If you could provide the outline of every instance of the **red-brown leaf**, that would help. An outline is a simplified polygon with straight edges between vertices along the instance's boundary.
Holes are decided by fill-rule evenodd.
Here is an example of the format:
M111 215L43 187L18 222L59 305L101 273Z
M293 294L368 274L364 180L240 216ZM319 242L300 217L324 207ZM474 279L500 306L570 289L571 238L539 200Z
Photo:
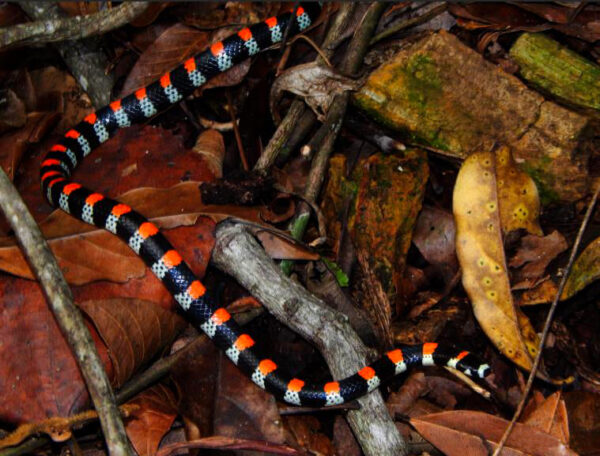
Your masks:
M463 456L467 454L471 456L488 456L491 450L495 449L509 422L496 416L480 412L461 410L433 414L411 419L411 424L418 430L420 434L448 456ZM577 454L553 436L528 425L517 423L514 428L501 454L511 456L529 455L534 456L577 456Z
M177 415L177 410L175 406L175 395L171 390L161 384L158 384L141 393L128 403L140 406L138 410L134 411L126 423L126 432L134 447L138 455L143 456L151 456L156 454L160 442L171 426Z
M87 404L88 398L87 391L74 358L51 313L38 285L34 282L6 276L1 276L0 281L0 370L0 421L16 424L40 420L53 416L68 416L82 409ZM93 326L88 324L108 375L112 376L112 366L106 350Z
M122 386L140 366L144 365L156 355L158 351L169 344L186 325L182 317L173 312L164 309L152 301L122 298L120 299L92 300L83 302L78 305L93 322L108 350L111 358L114 372L111 383L116 387Z

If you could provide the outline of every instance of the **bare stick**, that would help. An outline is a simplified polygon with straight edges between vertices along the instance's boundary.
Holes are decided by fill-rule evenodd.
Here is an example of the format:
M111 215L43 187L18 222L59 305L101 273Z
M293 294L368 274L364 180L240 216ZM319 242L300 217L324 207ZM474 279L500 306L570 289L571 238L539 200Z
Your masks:
M118 456L134 454L129 444L111 386L91 336L78 309L73 303L72 294L47 244L34 220L19 194L2 169L0 167L0 206L13 230L22 250L37 278L55 317L75 356L87 386L95 408L98 413L110 455Z
M541 337L539 347L522 396L517 408L498 445L492 456L498 456L507 441L516 422L519 418L522 412L529 394L531 390L533 382L541 360L541 356L552 321L552 319L572 268L576 255L584 233L592 214L600 192L600 184L596 189L585 215L574 243L571 252L569 259L554 299L547 315Z
M89 36L101 34L125 25L147 9L148 2L125 2L117 7L89 15L50 19L20 24L0 29L0 48L17 45L22 46L34 44L54 42L85 38Z
M261 301L276 318L313 343L321 352L335 377L341 378L354 373L365 365L368 351L348 322L347 317L332 309L300 285L283 274L280 269L266 254L256 241L242 226L231 223L222 223L217 227L216 234L217 239L211 260L214 265L232 276L254 296ZM379 392L377 391L358 399L361 409L348 412L347 419L363 450L366 455L406 455L406 446L391 419Z

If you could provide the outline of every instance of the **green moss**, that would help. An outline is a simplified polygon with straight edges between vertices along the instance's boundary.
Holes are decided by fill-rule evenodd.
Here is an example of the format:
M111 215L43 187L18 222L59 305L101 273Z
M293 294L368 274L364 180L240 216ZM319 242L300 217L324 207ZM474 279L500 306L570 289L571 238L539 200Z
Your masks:
M545 167L550 165L551 159L548 157L543 157L540 161L539 165L531 163L524 163L520 165L521 169L527 173L535 182L539 192L541 204L546 205L550 203L559 201L560 197L557 192L544 182L549 178L554 178L544 171Z

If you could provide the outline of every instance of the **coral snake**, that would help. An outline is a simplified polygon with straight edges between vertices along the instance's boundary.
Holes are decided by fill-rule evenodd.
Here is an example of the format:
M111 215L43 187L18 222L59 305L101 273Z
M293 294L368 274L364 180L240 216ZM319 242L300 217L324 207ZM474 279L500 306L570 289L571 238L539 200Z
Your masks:
M491 369L468 352L445 349L434 342L390 351L375 362L346 379L320 384L311 384L300 379L289 376L270 359L259 354L251 337L242 331L224 308L218 308L200 280L196 278L179 254L152 223L128 206L85 188L69 179L76 167L92 150L115 134L117 130L146 120L187 96L209 79L251 56L281 41L288 27L290 36L301 32L310 26L319 12L319 3L307 3L288 13L267 19L214 44L207 50L191 58L153 83L88 115L51 148L41 164L41 182L44 193L51 204L90 224L103 228L117 235L135 251L172 294L189 320L198 325L229 358L258 385L285 402L298 405L327 406L344 403L376 389L382 382L404 371L411 365L447 365L483 379Z

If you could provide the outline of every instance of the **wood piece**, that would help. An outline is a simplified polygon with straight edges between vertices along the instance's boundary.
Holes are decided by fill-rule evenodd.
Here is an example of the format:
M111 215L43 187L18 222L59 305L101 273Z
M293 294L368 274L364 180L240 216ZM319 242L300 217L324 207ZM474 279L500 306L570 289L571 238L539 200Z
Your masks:
M458 40L454 35L442 31L430 35L398 52L392 60L382 65L372 73L364 87L354 97L355 103L382 124L402 132L413 142L419 142L435 148L447 155L462 159L474 152L490 150L495 143L500 142L510 146L520 167L535 179L543 202L558 200L572 201L581 198L588 190L589 180L587 166L590 127L588 118L546 100L515 77L504 72Z
M520 67L519 74L530 83L573 105L600 110L600 66L586 59L547 36L541 33L524 33L519 37L510 50L510 55Z

